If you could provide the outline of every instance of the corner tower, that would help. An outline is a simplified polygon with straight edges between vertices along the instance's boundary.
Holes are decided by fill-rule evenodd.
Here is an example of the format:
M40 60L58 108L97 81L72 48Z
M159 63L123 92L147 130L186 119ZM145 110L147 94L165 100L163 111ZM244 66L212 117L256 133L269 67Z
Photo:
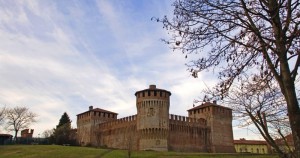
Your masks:
M139 150L146 150L167 151L168 149L168 144L169 122L169 112L170 100L171 92L161 89L157 89L155 85L150 85L148 89L142 90L135 93L136 98L137 116L137 128L139 135L139 139L138 146Z
M218 106L216 102L210 103L211 102L207 102L188 110L188 113L189 117L194 118L202 118L206 120L207 120L207 126L209 126L211 130L211 146L210 148L211 152L218 153L234 153L235 151L233 141L232 119L232 109L219 105Z

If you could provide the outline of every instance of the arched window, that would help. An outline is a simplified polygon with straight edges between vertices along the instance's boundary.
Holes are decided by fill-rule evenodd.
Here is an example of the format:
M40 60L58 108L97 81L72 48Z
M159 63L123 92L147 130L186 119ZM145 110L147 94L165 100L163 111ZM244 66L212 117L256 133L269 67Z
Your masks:
M264 148L262 149L262 153L265 153Z
M242 152L242 148L240 148L240 152Z
M259 149L257 147L257 153L259 153Z

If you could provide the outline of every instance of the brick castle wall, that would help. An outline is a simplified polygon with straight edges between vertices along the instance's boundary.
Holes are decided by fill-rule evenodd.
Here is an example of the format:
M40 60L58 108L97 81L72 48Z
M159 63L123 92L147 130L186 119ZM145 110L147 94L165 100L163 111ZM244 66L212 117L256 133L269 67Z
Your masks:
M137 115L129 116L121 119L117 119L117 113L112 112L98 108L94 109L90 107L89 111L77 115L78 142L82 145L104 146L112 148L140 150L172 151L199 152L235 152L233 143L232 120L232 113L231 109L210 102L198 106L188 110L188 117L169 114L170 100L171 92L161 89L157 89L155 85L152 85L147 89L135 92L136 99Z

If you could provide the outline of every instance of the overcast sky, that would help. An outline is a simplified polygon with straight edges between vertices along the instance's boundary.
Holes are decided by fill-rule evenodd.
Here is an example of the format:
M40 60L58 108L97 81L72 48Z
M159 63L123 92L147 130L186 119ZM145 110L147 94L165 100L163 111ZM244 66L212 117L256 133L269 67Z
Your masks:
M55 128L63 112L67 112L73 122L71 126L76 127L76 114L86 111L90 105L119 113L118 118L136 114L135 99L134 93L139 90L146 89L151 84L156 84L158 88L169 90L172 94L171 101L170 114L187 115L186 110L193 107L193 100L201 97L201 92L206 85L211 86L216 82L216 75L212 72L201 73L197 79L191 77L184 65L187 61L181 53L174 52L160 40L168 37L167 31L162 28L162 24L152 21L151 17L160 17L173 14L170 0L100 0L96 1L90 0L86 1L60 0L27 0L23 1L15 0L0 0L0 106L12 107L17 106L26 106L32 111L38 114L38 122L31 126L35 131L34 135L42 134L43 130ZM244 129L234 128L234 135L236 139L242 138L255 139L259 137ZM3 128L0 133L6 133Z

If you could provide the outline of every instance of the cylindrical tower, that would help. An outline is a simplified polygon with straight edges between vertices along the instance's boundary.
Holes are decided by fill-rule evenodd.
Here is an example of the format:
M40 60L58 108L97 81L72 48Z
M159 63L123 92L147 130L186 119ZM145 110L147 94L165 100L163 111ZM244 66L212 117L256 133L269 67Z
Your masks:
M138 146L139 150L146 150L167 151L168 149L168 145L169 123L169 112L170 100L171 92L161 89L157 89L155 85L150 85L148 89L142 90L135 93L136 98L137 114L137 129L139 133L139 142Z

